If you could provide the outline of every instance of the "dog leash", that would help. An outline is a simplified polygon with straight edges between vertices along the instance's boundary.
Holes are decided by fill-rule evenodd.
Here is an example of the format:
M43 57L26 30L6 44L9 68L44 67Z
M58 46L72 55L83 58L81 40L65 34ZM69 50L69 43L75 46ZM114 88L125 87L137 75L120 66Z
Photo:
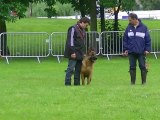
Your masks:
M149 70L149 57L148 59L145 55L145 66L148 73Z

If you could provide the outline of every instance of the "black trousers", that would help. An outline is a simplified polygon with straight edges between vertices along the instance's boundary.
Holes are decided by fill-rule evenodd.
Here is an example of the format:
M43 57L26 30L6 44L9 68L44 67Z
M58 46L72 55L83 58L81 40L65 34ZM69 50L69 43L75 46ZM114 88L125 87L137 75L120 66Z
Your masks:
M129 53L129 58L130 70L136 70L137 62L138 59L139 67L141 70L146 70L146 65L145 67L146 61L146 56L143 54L141 54Z

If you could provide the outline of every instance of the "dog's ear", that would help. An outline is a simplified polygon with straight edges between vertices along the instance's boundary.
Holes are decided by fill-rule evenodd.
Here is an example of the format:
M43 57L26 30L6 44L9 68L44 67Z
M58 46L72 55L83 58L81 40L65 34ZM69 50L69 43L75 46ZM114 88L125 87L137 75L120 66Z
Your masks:
M87 52L88 55L91 51L94 51L94 48L90 47L89 48Z

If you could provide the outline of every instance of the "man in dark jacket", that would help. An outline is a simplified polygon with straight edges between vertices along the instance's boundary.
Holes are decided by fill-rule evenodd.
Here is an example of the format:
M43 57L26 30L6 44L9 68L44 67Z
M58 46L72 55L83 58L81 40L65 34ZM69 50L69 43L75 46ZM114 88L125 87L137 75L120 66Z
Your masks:
M68 29L67 39L65 49L64 56L69 59L68 64L67 71L66 69L65 84L66 86L71 85L71 77L74 70L74 85L80 85L80 73L82 62L83 57L85 53L85 30L89 24L90 22L90 20L86 17L84 17L80 19L76 25L72 26Z
M133 85L135 84L136 78L136 63L137 59L139 63L139 67L141 71L141 74L142 84L145 84L146 82L147 71L146 67L146 63L145 58L147 54L151 51L151 41L148 29L147 28L138 18L136 14L132 13L130 13L128 17L129 20L129 24L125 31L124 36L123 45L123 49L124 53L123 53L125 56L129 56L130 69L131 83Z

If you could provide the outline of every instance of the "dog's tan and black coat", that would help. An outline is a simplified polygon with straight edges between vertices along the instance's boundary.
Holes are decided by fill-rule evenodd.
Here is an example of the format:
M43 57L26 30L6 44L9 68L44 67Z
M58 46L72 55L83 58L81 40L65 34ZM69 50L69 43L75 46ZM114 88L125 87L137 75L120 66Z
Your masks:
M87 78L87 85L89 85L92 79L93 67L94 63L97 58L96 56L96 52L94 51L95 50L90 48L84 58L82 62L81 71L81 75L82 85L85 85L85 78Z

